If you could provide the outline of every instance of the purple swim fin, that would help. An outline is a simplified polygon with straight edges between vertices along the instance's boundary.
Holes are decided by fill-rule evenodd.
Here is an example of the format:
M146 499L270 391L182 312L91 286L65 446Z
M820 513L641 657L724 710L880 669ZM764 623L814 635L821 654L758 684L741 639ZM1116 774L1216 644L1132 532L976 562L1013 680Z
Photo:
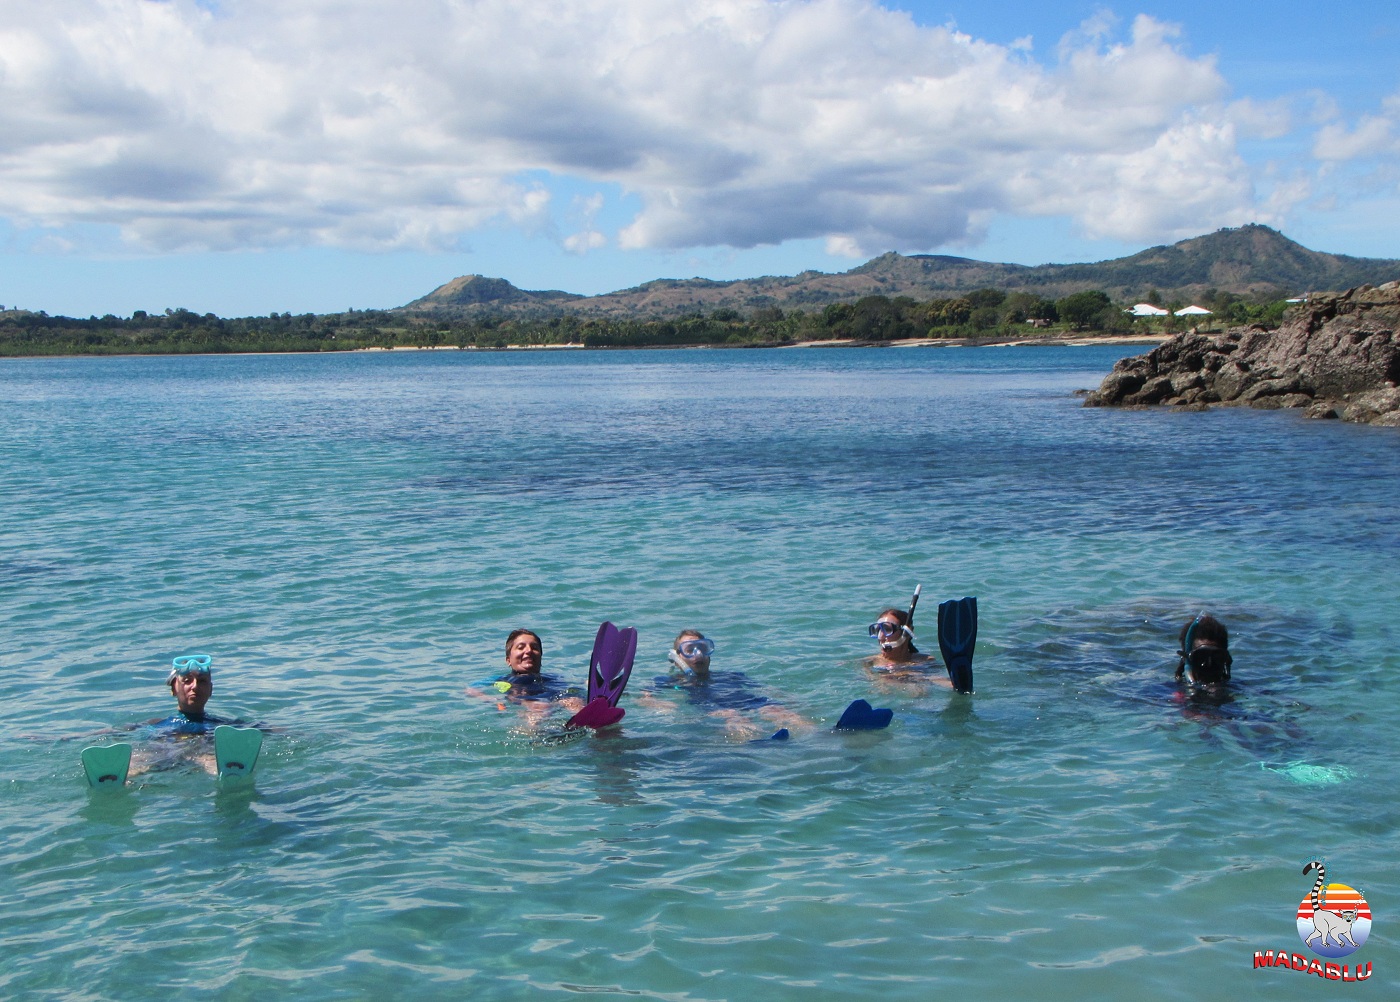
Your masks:
M592 652L588 677L586 702L591 703L600 698L605 700L609 706L616 707L630 677L637 645L637 634L634 628L619 629L610 622L604 622L599 629Z

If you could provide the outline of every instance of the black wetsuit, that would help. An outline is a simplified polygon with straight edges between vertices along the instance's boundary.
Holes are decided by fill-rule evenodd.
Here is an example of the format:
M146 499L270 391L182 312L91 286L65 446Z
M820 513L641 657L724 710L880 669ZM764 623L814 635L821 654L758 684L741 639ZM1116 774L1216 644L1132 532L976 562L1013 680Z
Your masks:
M651 689L656 692L679 691L685 693L692 705L707 709L753 710L770 704L771 700L753 691L754 683L742 672L726 672L717 676L697 676L679 673L655 677Z

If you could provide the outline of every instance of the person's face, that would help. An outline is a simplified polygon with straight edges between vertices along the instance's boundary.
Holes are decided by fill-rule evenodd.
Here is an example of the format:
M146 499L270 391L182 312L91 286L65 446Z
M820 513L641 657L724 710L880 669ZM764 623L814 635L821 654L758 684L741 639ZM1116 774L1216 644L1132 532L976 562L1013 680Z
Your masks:
M893 634L884 638L879 638L882 650L893 652L903 650L908 646L909 640L908 636L903 630L897 618L893 614L887 613L878 618L877 622L891 624L894 630Z
M542 657L542 647L539 639L530 633L522 633L512 641L506 655L507 665L513 673L534 673L539 671Z
M189 715L201 714L212 692L212 678L210 674L198 672L187 672L171 680L171 689L176 699L180 712Z
M702 641L703 638L687 636L678 642L674 650L676 657L684 666L701 675L709 670L711 655L704 652L703 646L695 641Z

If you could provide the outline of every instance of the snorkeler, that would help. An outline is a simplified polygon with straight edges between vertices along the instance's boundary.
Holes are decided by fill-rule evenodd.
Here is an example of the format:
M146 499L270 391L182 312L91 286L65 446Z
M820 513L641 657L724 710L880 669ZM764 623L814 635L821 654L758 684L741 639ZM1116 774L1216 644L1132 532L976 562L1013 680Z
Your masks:
M922 588L917 585L907 611L892 607L886 608L868 628L868 635L879 642L880 652L865 661L867 669L880 680L904 683L945 685L963 693L972 693L972 663L977 631L977 604L974 596L943 602L938 607L938 641L947 671L947 680L930 672L937 660L919 651L915 644L913 619Z
M505 647L505 662L508 670L503 674L474 684L466 689L467 695L477 698L496 700L500 709L504 710L507 702L522 705L531 715L548 713L551 703L557 702L574 713L583 707L583 702L577 689L566 685L562 680L542 672L542 642L538 634L531 630L518 627L508 635Z
M261 730L256 726L245 726L243 721L216 716L205 711L212 692L212 657L206 653L174 657L166 682L178 708L176 714L125 727L140 742L135 746L128 743L84 749L83 759L90 783L95 786L111 781L120 787L128 776L194 764L212 775L251 775L262 743Z
M650 687L641 694L641 703L665 713L674 713L675 705L671 700L658 698L660 694L684 693L691 705L702 709L723 723L727 737L737 740L751 740L766 731L747 715L750 711L780 727L804 726L808 723L802 717L754 691L754 682L741 672L727 671L720 675L711 674L711 658L716 648L714 642L697 630L687 628L677 635L667 656L673 667L669 675L657 676Z
M205 708L212 694L212 655L198 654L174 657L167 679L167 684L177 704L177 712L168 718L157 718L142 725L159 733L176 734L203 734L222 724L234 724L238 722L205 713Z
M1208 614L1201 614L1184 625L1179 634L1178 662L1174 678L1192 688L1222 686L1229 682L1233 660L1229 650L1229 633L1223 623Z

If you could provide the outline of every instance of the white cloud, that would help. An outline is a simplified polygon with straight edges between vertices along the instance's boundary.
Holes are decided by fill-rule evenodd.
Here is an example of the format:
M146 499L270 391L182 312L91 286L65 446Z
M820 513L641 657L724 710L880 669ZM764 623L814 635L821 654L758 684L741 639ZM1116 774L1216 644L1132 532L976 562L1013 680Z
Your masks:
M1111 42L1113 25L1099 20L1063 40L1057 64L1038 65L1021 46L997 46L858 0L569 0L523 5L503 0L227 0L212 12L189 0L48 0L0 5L0 214L23 226L115 225L133 245L160 250L318 244L373 249L446 246L492 222L549 232L550 199L538 172L619 185L643 206L617 236L622 247L750 246L818 236L847 253L929 248L964 239L991 213L1068 214L1089 234L1128 240L1172 238L1258 217L1249 171L1236 150L1236 127L1261 114L1223 105L1225 85L1211 58L1190 58L1175 47L1172 27L1137 17L1126 41ZM607 242L590 217L564 244L579 253Z
M1314 145L1313 154L1317 159L1325 161L1347 161L1382 156L1392 156L1400 147L1396 137L1400 135L1400 115L1369 115L1361 118L1353 129L1339 123L1328 124L1319 130Z

